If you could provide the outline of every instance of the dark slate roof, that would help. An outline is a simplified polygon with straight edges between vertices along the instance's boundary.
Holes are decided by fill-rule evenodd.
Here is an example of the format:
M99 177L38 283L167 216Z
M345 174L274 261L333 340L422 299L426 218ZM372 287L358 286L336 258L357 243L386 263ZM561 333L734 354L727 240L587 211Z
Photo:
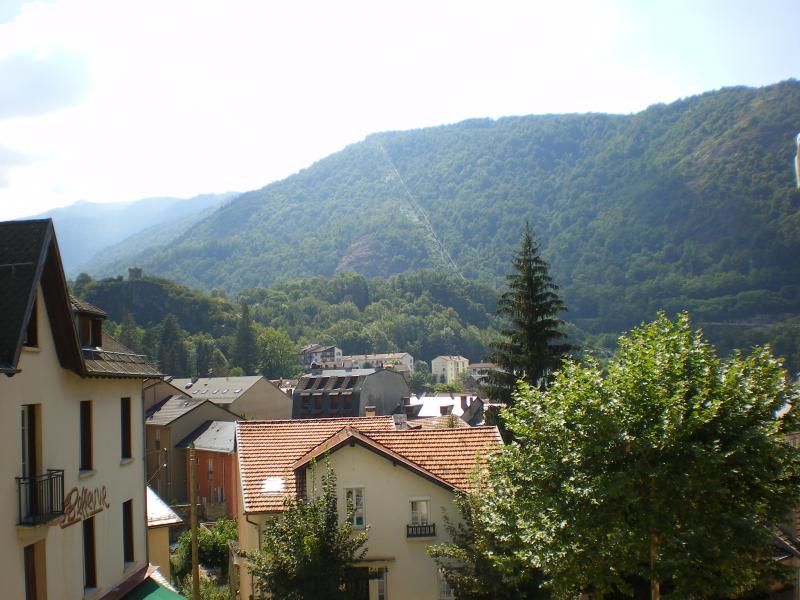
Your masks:
M155 365L151 363L145 355L136 354L109 335L103 332L103 348L82 348L82 354L88 375L104 377L160 377L161 373Z
M25 334L32 311L38 285L42 285L47 312L53 331L60 363L64 367L83 375L83 370L77 338L74 328L65 279L51 219L0 222L0 371L9 374L16 372Z
M70 297L72 308L76 313L90 315L105 318L107 317L107 313L86 301L73 296Z
M235 451L235 437L236 423L233 421L207 421L191 433L178 443L175 447L182 448L187 448L194 442L195 449L209 451L225 453L229 453Z
M153 405L146 413L145 423L149 425L168 425L207 401L203 399L195 399L181 395L173 395Z

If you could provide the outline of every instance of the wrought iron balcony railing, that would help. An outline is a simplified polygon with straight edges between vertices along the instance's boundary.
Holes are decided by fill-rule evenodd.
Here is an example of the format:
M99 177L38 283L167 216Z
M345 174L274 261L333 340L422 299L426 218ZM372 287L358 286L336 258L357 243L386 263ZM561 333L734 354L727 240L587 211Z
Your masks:
M44 523L64 515L64 470L48 469L45 474L31 477L16 477L18 492L18 521L20 525L35 525Z
M436 535L435 524L412 525L410 523L407 527L407 538L424 537L433 537Z

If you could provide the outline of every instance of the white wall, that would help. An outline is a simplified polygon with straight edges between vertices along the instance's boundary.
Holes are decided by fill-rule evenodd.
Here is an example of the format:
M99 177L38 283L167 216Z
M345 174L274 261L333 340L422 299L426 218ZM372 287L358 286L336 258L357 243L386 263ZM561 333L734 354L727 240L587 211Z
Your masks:
M18 497L15 477L21 475L21 450L20 411L23 404L40 404L41 439L40 470L64 469L64 494L74 488L106 488L109 507L95 515L96 561L98 589L91 597L101 596L147 563L143 450L142 381L135 379L83 379L59 365L43 297L40 290L38 302L39 349L24 349L18 366L23 371L10 378L0 374L0 438L5 458L0 466L0 564L3 570L3 598L24 598L23 546L41 540L45 541L48 598L76 599L84 597L82 523L63 528L58 523L34 527L17 527ZM94 471L79 477L79 405L82 400L92 400ZM135 562L126 569L123 560L122 527L122 502L133 499ZM133 459L122 461L120 442L120 401L122 397L131 397Z

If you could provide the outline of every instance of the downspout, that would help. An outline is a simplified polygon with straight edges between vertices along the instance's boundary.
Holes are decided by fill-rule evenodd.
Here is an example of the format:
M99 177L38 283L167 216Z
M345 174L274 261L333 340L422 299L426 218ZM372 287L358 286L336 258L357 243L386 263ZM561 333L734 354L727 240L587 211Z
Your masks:
M262 532L260 524L250 520L248 513L244 513L246 522L256 527L257 529L257 549L260 550L261 548L261 538ZM251 594L251 598L255 598L255 592L254 577L252 573L249 573L250 578Z

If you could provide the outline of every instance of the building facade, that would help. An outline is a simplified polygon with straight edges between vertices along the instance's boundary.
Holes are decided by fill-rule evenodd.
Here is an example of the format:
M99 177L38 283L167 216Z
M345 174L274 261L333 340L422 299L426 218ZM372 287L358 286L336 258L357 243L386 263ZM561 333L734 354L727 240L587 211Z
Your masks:
M441 600L451 592L444 583L433 560L426 552L427 545L449 541L443 514L456 524L461 518L453 501L455 491L469 489L471 474L483 466L488 455L499 450L502 443L495 427L427 429L404 428L402 421L387 417L368 417L351 419L332 419L237 423L239 486L243 504L238 516L240 548L250 552L260 547L261 535L266 522L281 514L284 497L321 488L322 467L311 468L324 455L337 477L337 503L341 520L347 518L347 503L354 505L353 525L356 530L368 528L367 554L355 567L362 571L365 584L359 590L357 600L381 600L391 598L426 600ZM239 561L240 598L261 598L256 582L247 570L246 562Z
M146 515L142 410L142 381L161 376L152 364L102 333L103 311L69 298L51 220L0 223L0 440L6 458L0 467L0 480L5 490L0 496L0 562L3 566L3 597L35 600L116 597L123 590L139 584L147 574Z
M449 384L456 383L459 377L468 374L469 360L462 356L451 356L438 356L431 361L431 373L436 379L436 383L445 383Z

